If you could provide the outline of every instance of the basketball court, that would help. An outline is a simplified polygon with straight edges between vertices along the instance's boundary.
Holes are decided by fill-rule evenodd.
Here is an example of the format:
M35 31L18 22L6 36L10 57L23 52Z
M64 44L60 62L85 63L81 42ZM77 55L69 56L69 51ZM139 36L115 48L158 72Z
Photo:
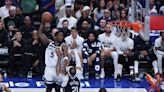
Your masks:
M142 78L141 82L133 82L129 81L128 77L124 77L120 82L116 82L113 78L114 77L110 77L103 79L98 79L100 80L95 79L83 80L81 81L81 85L80 92L99 92L97 91L101 88L106 88L108 92L150 92L151 89L151 92L155 92L150 85L145 79L146 78ZM14 92L45 92L45 87L44 82L43 82L41 77L35 77L31 79L25 78L5 78L4 81L5 85L9 87ZM164 84L163 82L162 84ZM55 92L54 90L53 92Z

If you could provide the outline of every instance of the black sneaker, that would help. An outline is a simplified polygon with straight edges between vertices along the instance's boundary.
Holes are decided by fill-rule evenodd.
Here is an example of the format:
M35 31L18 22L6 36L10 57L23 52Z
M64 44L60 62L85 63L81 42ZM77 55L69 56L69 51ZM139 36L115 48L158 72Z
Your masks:
M117 76L116 81L118 82L122 81L120 80L122 79L120 74L117 74Z
M133 73L131 76L130 74L129 80L133 82L137 81L135 79L135 77Z

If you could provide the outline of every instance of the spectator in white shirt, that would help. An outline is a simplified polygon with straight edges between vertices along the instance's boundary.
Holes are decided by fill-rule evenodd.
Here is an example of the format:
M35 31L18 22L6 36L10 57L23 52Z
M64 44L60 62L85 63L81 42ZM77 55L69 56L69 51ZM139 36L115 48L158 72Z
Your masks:
M80 79L83 79L82 72L82 63L81 65L82 61L82 45L84 41L84 40L80 35L79 37L78 32L76 28L74 27L72 27L71 32L71 34L65 38L65 41L69 48L69 52L71 56L71 62L74 62L76 66L77 73L77 77Z
M115 44L117 37L113 34L111 28L112 30L112 26L110 24L106 24L105 28L105 32L102 34L100 34L98 39L99 39L102 44L101 59L102 65L100 77L103 78L105 77L104 66L105 59L108 57L111 57L113 59L114 67L114 77L116 80L117 73L118 59L118 53L117 53L115 48Z
M155 55L156 53L158 63L159 73L160 74L162 75L163 71L162 73L162 60L164 56L164 32L161 32L160 34L161 36L155 40L155 46L154 44L155 48Z
M63 20L67 20L69 23L68 29L70 29L75 26L76 26L77 20L75 17L71 16L72 12L71 8L69 8L67 7L65 12L66 14L66 16L59 19L59 22L57 26L58 28L62 28L62 24Z
M0 16L2 19L2 20L7 17L9 16L9 9L14 9L15 11L16 7L12 5L12 1L10 0L5 0L5 5L4 6L0 8Z
M129 69L128 70L130 69L130 78L131 81L135 81L134 72L134 61L132 53L132 51L134 47L134 41L130 38L128 36L128 32L125 30L124 29L121 33L121 37L118 38L116 44L117 42L116 46L116 50L119 55L118 64L119 62L118 67L118 76L117 81L120 81L122 76L122 72L123 66L127 68L125 69Z

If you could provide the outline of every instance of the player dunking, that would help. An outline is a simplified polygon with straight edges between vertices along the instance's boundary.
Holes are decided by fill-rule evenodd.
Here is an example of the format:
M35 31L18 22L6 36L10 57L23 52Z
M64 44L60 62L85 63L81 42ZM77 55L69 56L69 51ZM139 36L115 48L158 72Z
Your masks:
M54 89L55 87L55 92L60 92L60 85L63 84L59 82L62 82L61 78L59 78L59 74L61 72L62 74L60 75L64 75L65 73L65 68L68 64L68 59L67 54L68 54L67 52L68 48L64 43L64 41L63 32L59 31L56 32L54 38L54 40L53 41L49 40L45 34L44 35L44 30L43 28L44 24L43 22L40 26L39 31L39 37L42 42L43 43L48 46L47 47L45 53L45 66L46 64L44 75L45 81L46 87L47 85L46 92L51 92L53 87ZM59 67L60 67L63 66L62 70L59 72L58 66Z

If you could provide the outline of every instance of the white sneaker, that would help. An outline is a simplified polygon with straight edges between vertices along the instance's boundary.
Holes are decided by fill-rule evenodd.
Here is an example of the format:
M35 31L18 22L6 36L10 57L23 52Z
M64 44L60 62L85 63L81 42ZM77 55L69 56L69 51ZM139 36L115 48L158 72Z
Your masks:
M101 69L100 79L101 78L105 78L105 74L104 69Z

